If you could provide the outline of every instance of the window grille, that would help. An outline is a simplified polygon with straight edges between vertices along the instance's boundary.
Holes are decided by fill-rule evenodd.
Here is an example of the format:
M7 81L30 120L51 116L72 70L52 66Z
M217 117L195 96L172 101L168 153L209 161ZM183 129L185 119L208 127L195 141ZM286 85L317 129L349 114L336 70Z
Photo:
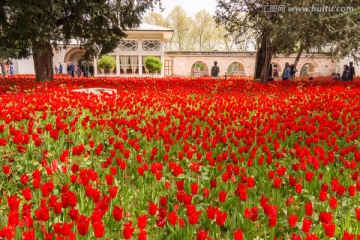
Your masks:
M160 51L160 41L154 40L145 40L147 41L143 41L142 46L143 50L146 51Z
M121 50L126 51L137 51L138 49L138 42L134 40L125 40L120 42L120 46L119 46Z

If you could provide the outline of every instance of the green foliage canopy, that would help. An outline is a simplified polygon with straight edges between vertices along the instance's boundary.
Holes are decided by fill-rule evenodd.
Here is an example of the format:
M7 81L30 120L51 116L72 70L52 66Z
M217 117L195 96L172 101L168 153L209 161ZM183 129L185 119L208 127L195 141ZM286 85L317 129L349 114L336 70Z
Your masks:
M156 57L147 57L145 61L145 67L152 73L157 73L161 71L162 67L162 63L160 59Z
M86 49L85 57L92 56L100 56L110 52L117 47L121 39L126 36L125 30L137 27L141 22L142 16L148 9L152 9L155 5L160 4L160 0L48 0L0 0L0 48L11 49L11 55L15 58L22 58L33 55L36 74L39 81L44 80L50 80L53 78L52 55L52 47L57 47L57 45L68 45L75 40L82 48Z
M98 62L97 65L100 68L105 69L105 71L109 71L110 69L115 68L116 64L116 60L112 57L108 55L105 55L101 57Z

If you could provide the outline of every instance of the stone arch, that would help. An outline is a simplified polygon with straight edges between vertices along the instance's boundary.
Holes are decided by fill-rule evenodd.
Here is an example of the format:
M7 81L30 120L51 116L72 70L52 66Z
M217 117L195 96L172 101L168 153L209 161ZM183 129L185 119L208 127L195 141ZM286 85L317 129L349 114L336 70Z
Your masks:
M274 60L272 61L271 62L272 67L273 69L276 64L277 66L277 68L279 73L283 71L283 67L281 63L279 61L275 60Z
M236 60L228 64L227 69L227 74L230 76L245 76L245 71L244 64L240 61Z
M318 68L318 64L312 60L306 60L300 64L298 69L300 69L299 74L301 77L310 76L314 76L319 75Z
M83 59L84 53L85 55L85 50L77 47L70 49L65 55L64 59L64 63L70 62L71 61L76 65L80 65L80 63Z
M207 63L205 61L197 60L191 66L191 76L196 77L205 76L209 76L209 67Z

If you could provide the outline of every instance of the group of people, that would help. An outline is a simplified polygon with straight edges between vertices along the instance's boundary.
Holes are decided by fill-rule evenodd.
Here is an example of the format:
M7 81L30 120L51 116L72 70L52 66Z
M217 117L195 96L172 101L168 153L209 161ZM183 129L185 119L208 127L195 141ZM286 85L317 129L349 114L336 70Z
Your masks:
M285 68L281 77L282 80L293 80L295 77L297 70L294 64L291 65L287 62L286 61ZM271 64L270 66L269 75L269 81L277 81L279 78L279 73L276 63L273 68ZM216 61L215 60L214 65L211 70L211 77L216 78L219 76L220 69L219 68Z
M0 75L6 75L4 76L10 75L14 75L15 73L14 66L12 62L12 61L8 60L10 61L2 62L4 61L0 61ZM5 71L4 73L1 71Z
M353 62L350 62L349 65L344 65L343 67L343 71L341 76L340 73L334 73L333 76L333 80L351 81L354 79L355 75L355 69L353 65Z
M285 67L281 77L282 80L293 80L295 77L297 70L294 64L292 64L290 65L287 61L285 64ZM270 66L269 73L269 81L277 81L279 78L279 71L276 64L275 64L273 68L271 64Z
M83 64L76 66L75 65L72 61L66 63L67 67L67 74L72 77L76 77L74 76L81 77L93 77L94 75L94 67L92 63L88 64L90 65ZM60 62L58 66L55 65L54 69L56 74L63 74L63 66Z

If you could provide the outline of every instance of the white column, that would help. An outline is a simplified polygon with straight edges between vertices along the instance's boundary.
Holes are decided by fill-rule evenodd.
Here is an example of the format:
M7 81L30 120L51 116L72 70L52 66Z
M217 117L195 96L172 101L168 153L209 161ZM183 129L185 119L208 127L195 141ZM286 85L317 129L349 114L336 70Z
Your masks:
M165 67L165 54L164 52L165 48L165 44L163 39L161 42L161 58L162 66L161 73L161 77L164 77L165 73L164 71Z
M97 74L97 60L98 59L94 58L94 64L93 62L94 68L94 76L97 76L98 72Z
M138 59L139 71L139 76L142 76L143 75L142 68L143 63L142 62L142 55L138 55Z
M164 51L163 53L162 51L161 58L162 66L161 73L161 77L164 77L165 61Z
M118 55L116 55L116 75L119 76L120 76L120 56Z

